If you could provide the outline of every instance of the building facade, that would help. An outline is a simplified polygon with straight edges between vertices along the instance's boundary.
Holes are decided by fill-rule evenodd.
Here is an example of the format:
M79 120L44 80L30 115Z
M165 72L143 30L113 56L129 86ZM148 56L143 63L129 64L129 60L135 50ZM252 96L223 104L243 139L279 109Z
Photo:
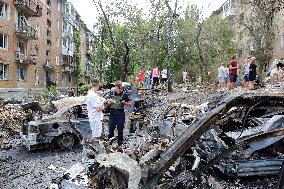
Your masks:
M87 57L89 51L86 47L88 35L92 36L90 30L88 29L71 3L65 0L0 0L0 89L42 89L51 85L56 85L57 87L64 88L77 85L76 81L75 48L73 36L75 32L80 30L82 38L81 47L82 60L81 64L83 68L84 82L89 81L84 75L91 61Z
M244 26L240 22L246 18L246 17L250 17L253 12L252 7L246 4L242 4L241 0L227 0L220 8L212 13L212 15L220 15L224 18L232 20L232 26L236 32L235 42L239 47L239 51L238 55L241 63L246 57L253 55L254 49L255 51L255 46L253 41L250 36L250 34L246 31ZM277 26L277 30L276 35L274 39L273 46L273 57L272 61L275 59L284 59L284 12L282 11L276 15L276 19L275 25Z

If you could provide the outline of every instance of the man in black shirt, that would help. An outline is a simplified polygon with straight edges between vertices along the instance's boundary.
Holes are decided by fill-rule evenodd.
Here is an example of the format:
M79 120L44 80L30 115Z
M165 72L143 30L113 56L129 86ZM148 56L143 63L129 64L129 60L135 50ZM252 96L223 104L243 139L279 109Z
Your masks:
M123 142L123 133L125 121L125 117L124 106L131 106L131 101L128 95L125 93L123 91L122 83L119 81L118 80L115 84L115 89L114 93L110 95L109 100L107 101L110 106L109 126L109 130L108 139L110 139L114 137L114 131L117 126L118 134L118 145L121 146Z

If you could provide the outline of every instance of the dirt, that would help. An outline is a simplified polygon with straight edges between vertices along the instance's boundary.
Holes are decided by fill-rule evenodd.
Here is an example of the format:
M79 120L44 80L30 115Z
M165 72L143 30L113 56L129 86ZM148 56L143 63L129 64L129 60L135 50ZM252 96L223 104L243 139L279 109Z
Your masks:
M78 147L70 151L61 151L56 149L40 150L32 153L28 153L25 148L21 146L21 142L19 137L13 137L3 142L6 143L0 151L0 188L11 189L44 189L49 187L52 178L55 178L63 174L59 172L56 172L48 167L52 165L56 167L58 171L62 171L62 168L70 168L72 164L76 162L81 160L81 153L82 149Z

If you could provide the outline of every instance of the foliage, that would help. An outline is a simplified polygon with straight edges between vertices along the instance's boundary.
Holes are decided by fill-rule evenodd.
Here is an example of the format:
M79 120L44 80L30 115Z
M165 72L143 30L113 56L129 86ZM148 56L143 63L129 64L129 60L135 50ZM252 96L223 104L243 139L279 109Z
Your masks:
M49 101L54 97L58 96L59 94L55 86L51 86L51 87L46 88L43 90L44 96L44 100L45 98L48 102Z
M82 78L83 73L81 65L81 48L80 50L81 44L81 30L78 30L74 32L74 36L73 38L75 46L75 55L76 71L76 82L77 84L80 83L80 79Z
M87 93L90 89L90 85L82 85L80 88L80 93L83 95L87 94Z
M170 68L178 79L182 69L187 69L192 73L193 81L200 77L209 80L207 72L212 71L216 71L220 64L229 62L231 55L237 52L238 48L234 43L235 33L227 20L217 16L213 16L205 19L201 19L201 14L196 6L188 5L184 10L178 9L174 15L175 19L172 23L170 33L168 31L169 21L169 11L164 0L150 0L151 6L149 12L146 14L135 5L130 4L127 0L110 1L109 6L98 6L101 2L97 0L96 4L101 13L95 26L96 34L97 38L93 44L95 61L95 70L99 70L100 75L104 81L111 82L117 79L126 79L131 76L135 77L139 69L151 70L154 65L158 65L161 70L166 68L169 50L167 47L167 31L169 34L169 42L171 51ZM124 73L126 69L125 78L121 77Z

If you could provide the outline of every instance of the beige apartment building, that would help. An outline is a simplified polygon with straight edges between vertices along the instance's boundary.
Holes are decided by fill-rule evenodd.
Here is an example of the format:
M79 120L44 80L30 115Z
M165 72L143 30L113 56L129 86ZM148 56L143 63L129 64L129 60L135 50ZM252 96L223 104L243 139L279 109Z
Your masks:
M81 34L81 54L82 60L81 64L83 73L82 83L89 82L90 76L90 71L91 59L90 59L92 32L88 29L71 3L65 0L0 0L0 90L42 89L55 82L58 88L65 88L76 85L76 72L75 57L74 32L80 30Z
M244 26L239 23L240 20L245 18L246 16L250 16L251 12L253 11L249 8L252 8L247 5L242 4L240 0L227 0L220 8L212 13L212 15L220 15L231 20L232 26L235 30L237 34L237 35L235 39L236 45L237 43L240 49L239 54L240 63L241 62L242 62L244 58L253 54L255 48L253 43L249 35L245 30ZM284 11L277 13L276 18L277 32L274 40L273 57L272 61L271 62L275 59L283 59L284 57Z

